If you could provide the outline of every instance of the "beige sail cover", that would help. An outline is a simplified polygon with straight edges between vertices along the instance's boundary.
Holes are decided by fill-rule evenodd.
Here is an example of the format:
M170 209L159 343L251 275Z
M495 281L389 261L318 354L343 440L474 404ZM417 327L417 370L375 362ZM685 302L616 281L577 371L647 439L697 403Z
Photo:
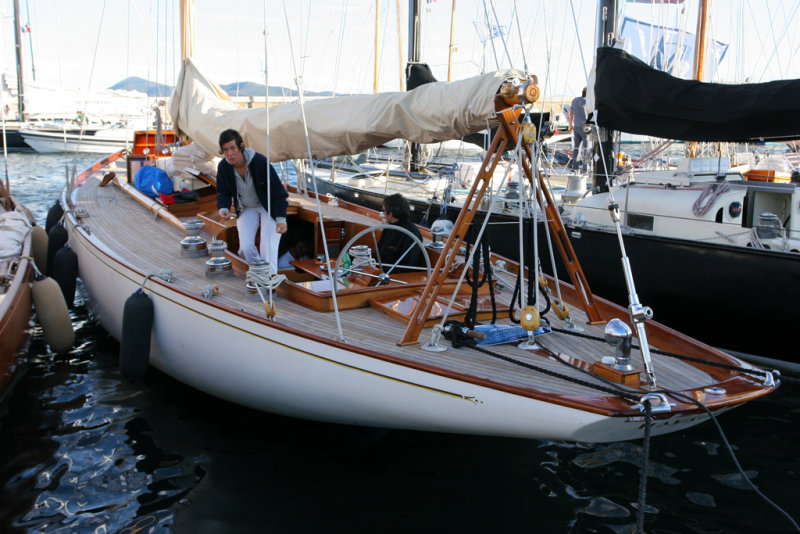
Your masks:
M495 116L494 98L501 84L508 79L522 80L522 72L514 70L505 70L454 82L435 82L421 86L411 91L334 97L305 102L303 111L298 103L272 106L269 111L270 161L309 158L302 110L305 114L312 156L318 158L357 153L398 138L421 143L431 143L454 139L482 130ZM211 154L219 154L218 136L225 129L234 128L242 134L246 145L265 155L267 151L267 112L265 108L239 109L220 88L200 73L192 59L186 58L169 106L174 126Z

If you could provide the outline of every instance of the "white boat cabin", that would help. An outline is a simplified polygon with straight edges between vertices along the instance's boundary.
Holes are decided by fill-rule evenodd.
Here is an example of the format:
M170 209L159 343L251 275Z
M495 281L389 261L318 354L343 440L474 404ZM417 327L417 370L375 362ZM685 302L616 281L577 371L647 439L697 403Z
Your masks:
M627 233L651 235L741 246L747 246L800 253L800 192L788 173L773 169L753 168L729 168L727 159L709 158L686 158L675 170L645 171L625 174L612 189L613 199L619 207L621 225ZM572 205L564 205L562 215L567 226L593 228L610 227L613 223L609 214L610 193L602 193L584 197Z

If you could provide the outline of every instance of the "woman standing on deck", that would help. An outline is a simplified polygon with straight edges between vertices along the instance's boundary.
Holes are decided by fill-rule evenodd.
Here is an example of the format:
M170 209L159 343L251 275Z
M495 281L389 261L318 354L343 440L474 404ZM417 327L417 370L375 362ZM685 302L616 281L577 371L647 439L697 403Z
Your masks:
M224 158L220 161L217 171L217 205L220 217L227 220L230 216L232 206L237 218L237 226L239 241L239 253L249 264L260 258L268 262L276 274L278 270L278 249L281 235L287 231L286 215L288 204L288 194L282 184L273 166L269 164L269 172L266 158L251 148L245 148L242 137L237 130L229 129L220 133L219 146ZM262 231L259 248L256 247L255 238L260 223Z

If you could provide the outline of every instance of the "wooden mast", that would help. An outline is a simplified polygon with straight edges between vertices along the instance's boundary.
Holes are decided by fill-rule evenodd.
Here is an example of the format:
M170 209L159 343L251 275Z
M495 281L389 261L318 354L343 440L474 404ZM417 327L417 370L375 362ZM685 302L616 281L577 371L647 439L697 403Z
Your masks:
M448 58L448 73L447 82L451 81L452 63L453 52L454 44L454 20L455 16L456 0L452 0L450 31L449 53Z
M189 57L194 57L194 20L195 0L182 0L180 7L181 25L181 57L182 61Z
M695 43L693 72L695 80L702 82L704 66L704 62L707 38L708 0L700 0L698 8L698 15L696 36ZM697 153L699 144L695 140L686 145L686 157L695 157Z
M701 0L699 6L697 28L697 33L694 54L694 79L697 81L702 81L704 66L704 61L706 48L707 34L708 6L708 0Z
M502 85L499 95L494 100L500 124L484 159L480 171L475 179L457 219L416 307L410 316L404 335L398 344L407 345L418 343L418 338L453 264L470 226L485 194L497 165L505 151L514 146L523 128L531 126L521 124L519 118L522 112L522 103L534 103L539 98L539 90L534 82L524 86L521 91L510 83ZM543 192L546 205L540 205L547 215L547 221L560 255L581 300L590 323L595 324L603 320L597 308L587 281L578 262L543 176L536 170L535 178L531 146L524 142L523 168L530 185L536 179ZM536 273L529 273L529 277L536 277Z

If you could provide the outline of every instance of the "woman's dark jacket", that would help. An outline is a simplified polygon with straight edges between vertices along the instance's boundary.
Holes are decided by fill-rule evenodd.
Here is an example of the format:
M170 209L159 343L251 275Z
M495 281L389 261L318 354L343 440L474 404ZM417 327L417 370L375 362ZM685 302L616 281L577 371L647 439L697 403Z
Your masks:
M272 218L286 217L288 205L288 194L281 183L277 173L272 165L270 165L269 182L271 189L271 206L267 200L267 159L261 154L256 152L253 158L248 164L248 169L256 187L258 197L262 205L269 213ZM239 210L234 167L224 157L218 165L217 174L217 209L225 208L229 210L233 199L235 211L238 217Z

